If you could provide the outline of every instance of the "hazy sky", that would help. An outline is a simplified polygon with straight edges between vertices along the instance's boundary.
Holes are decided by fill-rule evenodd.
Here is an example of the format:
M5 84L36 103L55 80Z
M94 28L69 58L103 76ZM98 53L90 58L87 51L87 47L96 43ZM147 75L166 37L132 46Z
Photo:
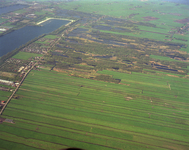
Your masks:
M163 0L165 1L169 1L174 2L181 3L189 5L189 0Z

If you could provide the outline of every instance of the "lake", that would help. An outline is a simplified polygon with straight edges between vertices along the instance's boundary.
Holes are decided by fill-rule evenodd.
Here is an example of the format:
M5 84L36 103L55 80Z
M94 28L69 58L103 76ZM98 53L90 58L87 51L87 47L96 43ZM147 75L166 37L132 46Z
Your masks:
M15 49L20 47L21 45L26 43L31 40L43 34L47 34L57 29L63 25L65 25L71 21L65 20L59 20L53 19L51 20L44 22L46 23L40 24L44 26L27 26L20 29L14 31L5 35L0 37L0 57Z
M17 10L21 9L26 7L26 5L22 5L18 4L19 5L14 5L1 8L0 9L0 15L6 13Z

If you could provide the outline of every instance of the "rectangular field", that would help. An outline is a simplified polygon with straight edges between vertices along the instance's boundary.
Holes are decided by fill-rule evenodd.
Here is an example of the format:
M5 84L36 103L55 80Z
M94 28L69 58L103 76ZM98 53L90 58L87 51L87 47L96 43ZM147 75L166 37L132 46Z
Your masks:
M189 81L181 78L165 77L137 73L127 74L104 70L97 73L112 75L114 78L122 80L121 84L117 84L87 79L68 76L62 73L41 69L40 71L34 70L30 73L16 94L17 99L13 98L5 110L2 117L14 120L15 124L10 124L6 123L0 124L0 132L1 130L0 140L7 144L0 145L0 148L11 149L19 149L21 145L25 145L27 149L60 149L68 147L76 147L93 150L126 149L132 150L139 149L154 149L161 150L173 148L176 149L188 149L189 134L188 127L189 123L188 114L189 106L187 93ZM10 141L13 145L9 145Z
M37 56L41 57L43 55L34 53L22 52L20 50L20 52L13 56L13 58L26 60L32 57L36 57Z
M77 1L64 1L39 3L17 11L23 15L36 13L37 18L31 19L32 24L47 17L73 19L72 24L62 27L30 44L14 56L6 61L0 68L0 76L18 83L25 74L18 71L22 66L26 66L31 60L35 61L35 65L9 103L0 118L0 150L62 150L66 148L75 147L87 150L189 150L189 144L189 70L188 39L189 41L188 6L156 0L151 1L145 0L110 0L106 1L88 0L81 0ZM8 98L16 87L0 85L0 95L1 109ZM13 123L3 122L3 118L13 120ZM6 22L5 26L16 25L17 23ZM25 18L21 24L29 22ZM7 20L0 18L0 23ZM43 59L32 59L37 56ZM28 64L27 68L32 67ZM47 0L38 0L42 2Z

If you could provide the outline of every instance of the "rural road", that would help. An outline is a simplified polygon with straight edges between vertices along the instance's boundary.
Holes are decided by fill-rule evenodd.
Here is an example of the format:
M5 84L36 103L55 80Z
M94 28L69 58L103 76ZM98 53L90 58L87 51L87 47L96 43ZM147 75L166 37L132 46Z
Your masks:
M21 85L30 71L31 71L38 62L38 60L27 72L23 77L19 84L10 96L9 98L3 107L0 112L0 114L1 116L3 112L7 105L10 101Z

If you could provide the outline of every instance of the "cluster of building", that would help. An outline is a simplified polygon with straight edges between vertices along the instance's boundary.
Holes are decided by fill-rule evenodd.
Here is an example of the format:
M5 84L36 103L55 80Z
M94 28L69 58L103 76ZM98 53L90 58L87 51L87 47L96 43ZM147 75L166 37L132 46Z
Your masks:
M10 29L11 27L4 26L0 26L0 32L4 32Z
M15 124L14 123L12 119L10 119L0 118L0 124L4 122L11 123Z
M187 25L181 27L178 31L177 34L179 34L183 35L187 32L185 31L189 31L189 23L185 24ZM189 22L189 19L188 20Z
M11 86L14 86L14 82L12 81L4 80L0 79L0 84Z
M34 14L29 14L27 15L26 16L26 17L30 18L34 18L38 17Z
M0 28L0 32L4 32L8 30L4 28Z
M1 64L1 71L6 72L17 72L20 67L22 66L26 66L28 62L24 60L17 59L13 58L9 58L9 60L8 58L2 66Z
M12 81L11 81L0 79L0 84L9 86L16 87L20 84Z
M11 12L7 14L2 16L2 19L6 19L5 21L0 23L0 25L5 25L5 24L10 22L12 23L22 20L24 18L35 18L38 16L34 14L34 12L44 10L42 9L46 6L45 5L36 3L34 2L30 3L26 2L18 2L18 4L27 3L26 5L30 5L30 7L26 8L24 8L26 11L22 13L17 13ZM50 9L48 10L47 8L47 11L51 12L54 10Z
M21 50L24 52L34 53L41 54L46 54L47 52L47 48L43 48L39 47L36 43L33 43L23 49Z
M0 108L1 108L5 105L5 101L1 101L0 104Z
M18 21L23 17L25 16L23 14L11 12L12 13L7 14L9 15L2 16L2 19L7 19L7 20L1 23L0 24L1 25L3 25L10 22L13 23Z
M19 68L17 72L20 73L20 77L21 77L25 74L27 70L31 68L34 64L34 62L32 60L28 65L24 67L25 66L22 66ZM37 59L36 57L35 59ZM40 58L40 57L39 56L39 58Z

